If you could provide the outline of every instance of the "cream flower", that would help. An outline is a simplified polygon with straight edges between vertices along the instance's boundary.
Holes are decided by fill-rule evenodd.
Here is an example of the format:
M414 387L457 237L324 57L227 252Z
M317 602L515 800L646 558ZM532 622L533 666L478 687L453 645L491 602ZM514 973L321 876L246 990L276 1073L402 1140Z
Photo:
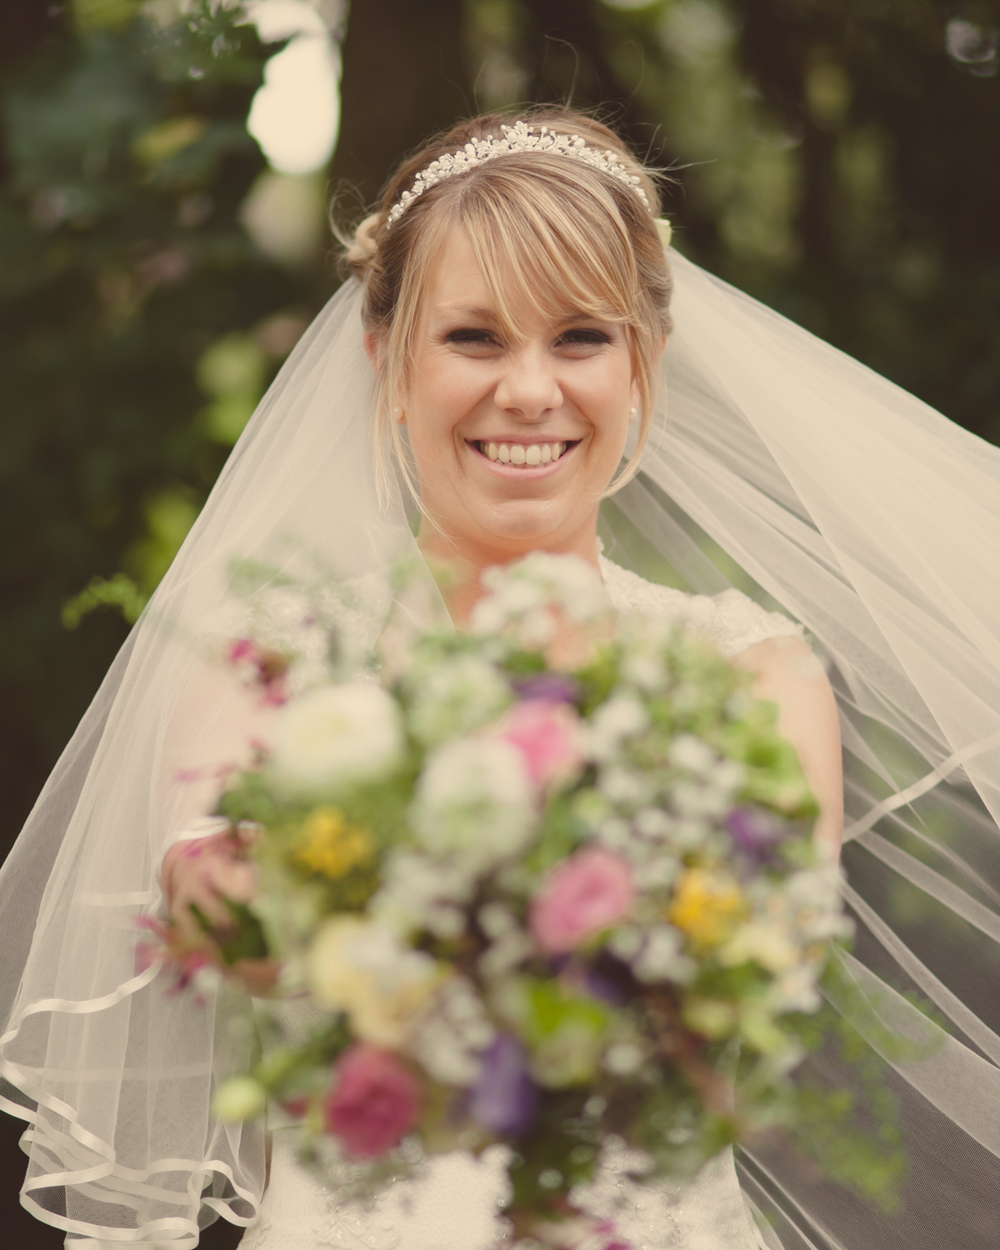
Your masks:
M441 974L436 962L427 954L404 947L390 931L356 916L339 916L329 921L319 929L306 958L306 980L314 998L326 1007L347 1012L357 1037L374 1045L396 1048L403 1044L417 1016L440 982Z

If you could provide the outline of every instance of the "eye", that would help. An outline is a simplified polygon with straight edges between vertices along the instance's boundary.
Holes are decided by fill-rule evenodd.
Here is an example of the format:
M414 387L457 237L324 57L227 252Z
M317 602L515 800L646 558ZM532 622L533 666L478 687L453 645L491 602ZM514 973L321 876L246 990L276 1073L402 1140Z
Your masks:
M491 346L496 345L498 341L494 332L488 329L479 327L463 327L448 332L445 336L445 342L461 345L478 345Z
M599 347L609 345L612 341L611 336L603 330L587 327L576 327L563 333L558 340L558 345L573 348Z

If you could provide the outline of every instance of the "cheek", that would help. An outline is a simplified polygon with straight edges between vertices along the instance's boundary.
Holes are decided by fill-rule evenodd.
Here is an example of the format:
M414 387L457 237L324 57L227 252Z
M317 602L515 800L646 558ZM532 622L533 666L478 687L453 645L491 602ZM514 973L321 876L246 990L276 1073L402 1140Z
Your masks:
M458 460L456 444L460 437L457 427L464 411L453 394L444 389L437 389L431 397L426 390L420 395L413 394L406 418L407 436L423 494L436 497L455 483Z
M431 424L416 418L408 418L408 438L422 492L426 494L430 492L436 494L442 478L447 476L452 458L447 455L447 436Z
M590 399L590 422L593 428L597 445L609 455L622 447L628 438L631 401L627 386L616 379L615 385L610 385L601 393L594 391Z
M419 384L412 389L407 417L412 442L418 441L427 446L441 446L455 437L455 427L472 412L482 397L482 386L477 384L477 379L459 368L437 368L425 366L421 373Z
M631 359L623 352L616 359L606 362L605 367L597 370L588 378L581 378L581 385L576 389L580 404L601 440L615 442L627 435L630 409L634 401Z

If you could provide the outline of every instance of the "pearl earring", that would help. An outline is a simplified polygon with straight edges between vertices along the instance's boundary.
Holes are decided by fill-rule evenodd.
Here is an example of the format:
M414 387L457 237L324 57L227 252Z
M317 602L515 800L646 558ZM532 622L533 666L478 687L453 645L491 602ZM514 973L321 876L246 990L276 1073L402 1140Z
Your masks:
M399 423L403 421L404 411L402 407L397 405L397 406L393 408L393 417L396 422Z
M630 421L634 420L638 413L638 407L633 405L630 409Z

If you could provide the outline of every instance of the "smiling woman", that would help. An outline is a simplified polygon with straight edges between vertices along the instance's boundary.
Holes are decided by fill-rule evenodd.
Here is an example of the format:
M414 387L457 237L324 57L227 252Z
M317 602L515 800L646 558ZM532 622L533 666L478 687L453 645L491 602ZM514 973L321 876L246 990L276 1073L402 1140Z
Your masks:
M405 164L386 190L381 210L361 225L349 256L365 285L366 346L379 374L380 408L424 516L419 543L427 555L479 570L536 549L571 552L597 564L597 513L623 457L632 421L638 419L632 463L618 478L619 487L636 471L655 407L660 358L669 328L670 272L650 205L659 201L648 175L607 128L582 115L538 114L532 136L507 127L502 116L485 116L458 127ZM460 177L423 173L439 157L473 148L502 154L471 163ZM476 596L474 578L448 605L462 617ZM567 135L576 138L597 160L574 159L558 147ZM552 148L536 146L546 134L558 137ZM409 447L403 446L398 427L405 425Z
M312 1250L324 1245L403 1244L410 1250L483 1250L496 1244L502 1170L495 1156L447 1155L364 1211L315 1186L277 1126L266 1195L265 1143L253 1124L222 1124L210 1111L215 1084L246 1067L254 1041L248 1003L226 982L201 1002L174 995L136 958L137 924L230 879L229 839L204 822L232 765L267 739L269 706L208 656L237 654L246 621L232 601L232 575L263 582L284 612L280 645L322 665L331 650L315 608L334 580L337 654L387 656L398 616L447 607L460 628L481 596L486 569L532 551L575 554L598 568L615 609L662 617L703 636L755 674L760 692L775 701L823 811L816 833L834 857L841 826L841 723L854 854L848 895L859 925L858 957L842 953L839 1009L870 995L893 1030L922 1037L934 1029L892 985L925 993L956 1027L926 1065L901 1060L881 1022L868 1031L869 1060L902 1103L912 1171L905 1210L893 1218L817 1175L784 1141L750 1142L738 1162L724 1149L691 1189L639 1193L613 1160L594 1189L594 1211L610 1212L600 1248L738 1250L808 1247L993 1250L996 1229L990 1194L1000 1180L1000 1049L994 991L1000 928L1000 677L995 569L1000 556L1000 455L789 323L708 276L661 244L654 183L613 132L589 118L556 109L533 113L510 128L497 116L467 122L406 161L347 251L355 273L306 333L248 425L216 488L33 813L0 881L7 1024L0 1046L9 1107L32 1122L25 1205L84 1244L194 1247L212 1217L251 1226L245 1250ZM420 567L392 455L421 509L419 550L463 569L440 598L430 577L414 600L392 595L400 553ZM626 567L650 552L680 589L644 580ZM896 1168L891 1142L874 1143L872 1173ZM864 1189L856 1160L831 1159L830 1169ZM812 653L800 622L820 641L837 689ZM781 1237L753 1216L759 1205L776 1213ZM939 1185L938 1159L958 1160L948 1187ZM676 276L677 330L669 312Z
M532 127L487 115L461 125L409 161L387 188L379 211L360 225L351 258L365 285L366 348L378 375L380 404L391 411L395 448L423 513L418 542L426 558L449 564L451 581L445 595L452 618L464 624L482 594L482 572L536 550L576 555L600 568L597 529L600 502L633 478L649 434L670 320L671 274L653 209L658 195L647 174L609 129L582 115L539 112ZM742 647L738 658L782 709L782 728L797 746L824 812L817 833L836 852L842 823L840 744L835 702L825 674L800 639L769 647L767 628ZM630 461L616 479L633 421L642 410ZM404 424L410 437L404 449L397 432Z
M514 302L506 334L468 237L462 232L451 241L432 269L414 338L409 384L403 394L399 419L406 424L419 475L421 498L430 523L420 537L425 551L442 559L464 559L479 567L506 562L537 547L574 552L597 564L596 520L599 503L624 453L630 415L637 398L628 339L622 325L567 311L554 323L532 304Z
M607 128L585 116L537 112L536 135L576 136L587 152L613 154L618 172L537 145L470 165L460 178L441 176L412 199L404 199L429 164L475 143L503 145L507 119L491 114L462 125L430 144L401 167L386 189L381 209L360 225L347 256L365 285L365 314L369 348L379 360L379 421L405 402L418 347L448 334L479 355L517 346L516 366L531 364L525 316L531 317L533 337L537 340L541 321L562 340L562 357L585 356L604 336L627 348L634 392L625 391L625 411L638 406L642 411L638 454L647 436L654 408L660 358L669 328L670 274L658 228L649 207L659 201L650 177ZM459 263L471 285L450 275ZM520 384L508 361L508 384ZM428 325L433 304L435 325Z

